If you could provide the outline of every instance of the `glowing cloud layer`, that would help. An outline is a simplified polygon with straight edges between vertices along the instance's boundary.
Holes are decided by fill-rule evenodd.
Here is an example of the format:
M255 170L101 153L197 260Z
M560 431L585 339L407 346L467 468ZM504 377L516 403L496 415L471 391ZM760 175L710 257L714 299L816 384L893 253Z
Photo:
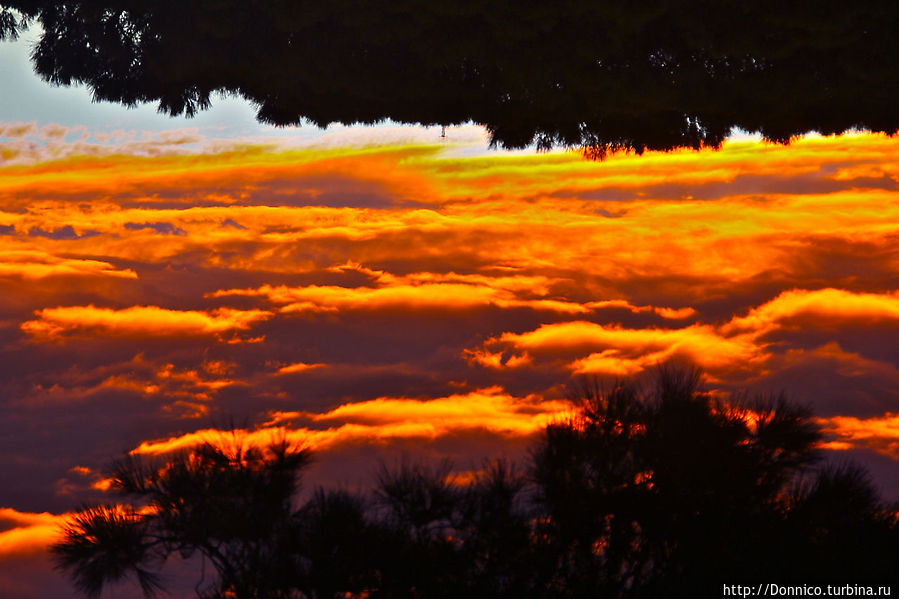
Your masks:
M629 376L676 356L685 357L713 374L738 372L745 368L753 368L762 373L773 354L764 336L779 330L801 330L806 332L889 323L899 325L899 298L895 294L858 293L830 288L817 290L790 290L757 307L751 308L747 316L736 316L722 325L696 324L681 328L648 328L632 329L583 321L574 321L545 325L524 333L506 333L486 341L484 347L468 352L472 360L488 367L511 367L532 364L535 356L550 359L582 354L589 354L568 364L573 372Z
M829 449L841 450L864 448L886 454L895 459L899 459L899 414L889 412L880 417L861 419L856 417L840 416L819 420L826 432L834 438L825 445Z
M230 331L247 329L255 322L268 318L272 314L258 310L239 310L221 308L205 312L189 310L173 310L152 306L138 306L117 310L87 305L43 309L36 312L37 319L21 323L22 330L34 336L54 337L73 330L99 330L116 335L189 335L216 334Z
M235 433L248 444L263 445L280 440L285 440L298 446L320 451L342 444L382 442L397 438L419 437L430 438L476 430L485 430L499 435L518 436L532 435L550 423L573 415L572 405L562 400L543 401L538 397L516 398L502 392L501 388L493 387L464 394L426 400L402 398L381 398L341 405L325 413L275 412L263 427L252 431L239 430ZM203 430L163 440L144 442L133 453L157 455L185 449L204 442L214 442L227 437L233 433L216 430ZM339 423L326 429L294 428L273 425L292 420L305 420L317 423Z
M0 559L45 552L48 546L59 539L61 526L70 514L31 513L20 512L9 508L0 508Z
M899 408L899 139L867 135L804 139L786 147L749 141L729 142L719 151L614 156L597 163L567 152L500 154L434 139L386 146L330 141L316 147L214 141L187 130L159 136L120 131L102 139L90 132L27 124L0 124L0 363L5 435L0 435L0 467L18 483L0 494L0 558L44 548L58 517L88 497L102 497L102 468L117 450L159 455L211 439L231 421L250 442L284 438L361 465L404 443L473 461L509 447L520 448L548 422L568 414L565 385L578 376L642 376L664 360L688 358L703 367L713 391L783 391L817 410L831 450L867 449L898 460L896 418Z

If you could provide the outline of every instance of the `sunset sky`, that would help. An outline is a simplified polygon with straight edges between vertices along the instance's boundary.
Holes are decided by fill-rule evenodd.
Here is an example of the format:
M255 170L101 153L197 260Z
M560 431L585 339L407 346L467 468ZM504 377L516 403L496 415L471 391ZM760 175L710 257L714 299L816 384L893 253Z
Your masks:
M231 99L193 121L92 103L86 91L53 89L30 75L26 40L0 43L0 109L0 406L0 585L18 597L50 597L68 586L50 567L45 551L66 513L105 497L104 466L124 451L157 456L189 447L232 425L255 441L285 437L317 450L307 484L366 485L378 459L451 457L460 471L477 469L486 456L522 458L534 432L569 413L568 386L582 376L641 377L668 359L693 361L704 370L706 387L723 396L735 389L785 394L813 408L827 434L825 447L835 459L856 458L869 467L889 498L899 497L895 460L899 459L899 138L859 134L833 138L808 137L785 147L738 137L717 151L612 156L599 163L576 152L497 151L487 148L484 130L471 126L441 130L411 127L270 129L254 123L251 108Z

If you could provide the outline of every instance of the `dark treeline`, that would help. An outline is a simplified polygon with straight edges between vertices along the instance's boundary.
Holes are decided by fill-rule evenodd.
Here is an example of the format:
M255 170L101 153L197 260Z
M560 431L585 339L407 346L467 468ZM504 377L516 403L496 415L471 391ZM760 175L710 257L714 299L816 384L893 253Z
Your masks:
M899 528L896 507L885 505L865 471L852 465L824 466L816 449L822 436L807 411L779 398L723 403L701 390L696 372L662 368L655 386L645 393L628 384L604 391L594 384L581 390L579 417L549 426L533 447L528 465L519 467L504 461L491 462L471 481L454 481L450 464L381 466L371 494L319 488L297 507L299 477L311 456L282 444L263 448L246 447L237 440L202 447L154 465L129 457L115 463L113 488L128 505L87 507L68 524L63 541L54 547L55 557L80 591L96 597L109 582L132 577L150 596L160 589L158 572L167 558L201 557L207 575L196 584L197 597L214 598L459 597L638 598L722 595L723 584L849 584L894 585L899 583Z
M813 130L827 135L855 128L894 133L899 127L896 99L899 95L899 4L893 0L816 1L804 0L649 0L635 3L606 0L521 1L349 0L88 0L62 3L39 0L1 0L0 37L15 35L26 22L37 21L44 31L32 55L36 72L53 84L86 83L97 99L125 103L156 102L163 113L190 114L208 107L215 92L235 93L257 106L259 120L272 124L376 122L385 118L407 123L442 124L473 122L486 125L496 143L506 147L567 145L583 146L599 157L608 151L718 146L734 125L780 142Z

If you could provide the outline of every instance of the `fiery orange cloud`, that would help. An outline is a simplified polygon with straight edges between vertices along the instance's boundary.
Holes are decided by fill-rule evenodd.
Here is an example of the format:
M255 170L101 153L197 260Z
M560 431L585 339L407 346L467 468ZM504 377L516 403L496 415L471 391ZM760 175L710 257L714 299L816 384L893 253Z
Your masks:
M56 495L76 496L84 491L85 485L94 490L105 491L110 490L112 483L112 479L104 476L100 472L84 466L74 466L67 471L66 476L57 481Z
M142 354L138 354L131 359L87 369L74 367L58 372L51 384L35 383L27 393L30 400L38 402L87 402L99 396L109 395L151 398L162 404L162 410L179 418L195 418L208 415L215 399L222 390L234 387L248 387L250 383L242 378L233 376L233 364L222 360L208 360L196 368L182 368L166 362L159 363L148 359Z
M378 262L416 253L425 238L429 256L467 253L473 267L502 264L530 269L547 267L615 278L658 274L743 279L776 269L795 269L795 235L814 235L875 242L887 234L884 211L892 206L890 191L851 187L852 180L829 176L827 167L888 163L896 141L876 136L850 136L833 139L806 139L786 148L747 142L728 142L722 151L614 157L602 163L585 162L577 153L457 158L432 146L285 151L276 148L238 147L196 156L112 156L80 158L0 169L0 203L10 209L3 221L18 231L57 232L71 226L71 240L27 237L28 248L77 247L80 253L158 262L199 248L218 247L229 251L205 252L196 258L229 268L288 270L320 268L365 255ZM337 183L321 180L329 176L380 186L395 204L375 210L359 206L331 208L318 204ZM755 193L740 186L753 177L776 182L792 176L816 175L823 181L848 181L846 188L826 193ZM284 246L299 241L321 244L311 256L286 256ZM691 198L705 187L726 184L714 202ZM91 195L90 206L64 200L78 193ZM348 255L333 246L344 242L358 247ZM706 283L692 285L697 297L707 292ZM402 202L428 205L429 209L408 209Z
M675 356L685 356L711 373L728 373L752 367L764 373L772 354L763 335L780 328L833 329L899 319L899 298L893 293L859 293L831 288L818 290L793 290L782 293L764 304L750 309L746 316L737 316L720 325L698 323L679 329L650 327L635 329L584 321L575 321L547 324L523 333L506 333L487 340L481 348L469 349L465 353L470 361L491 368L511 368L532 365L537 357L544 359L569 359L574 356L583 355L567 364L573 373L630 376ZM831 343L813 352L817 357L838 358L842 362L864 363L869 371L873 362L850 356ZM607 302L617 306L622 302Z
M893 391L899 383L899 369L892 363L886 360L866 357L857 352L847 351L837 342L831 341L810 350L806 349L789 349L783 354L780 366L785 367L800 366L805 362L812 362L820 364L826 364L826 369L848 379L877 379L888 382L888 397L899 397L899 392Z
M752 330L757 331L765 331L784 326L810 325L824 328L847 321L854 321L860 323L875 323L888 320L899 321L899 296L895 293L856 293L840 289L828 288L817 290L806 290L796 289L782 293L770 301L752 310L745 317L736 317L722 329L727 332Z
M689 318L696 315L696 310L690 307L677 308L650 306L636 306L624 300L606 300L586 303L587 307L595 309L612 308L626 309L635 314L651 312L656 314L666 319L679 320Z
M447 144L302 148L209 141L188 130L159 136L114 131L103 146L69 139L87 132L17 124L0 144L0 355L11 376L0 382L14 428L41 413L41 432L60 444L59 460L36 466L20 479L24 495L68 501L102 481L68 472L72 464L96 464L87 436L131 432L127 442L140 453L157 454L213 438L218 432L184 418L262 422L241 434L261 442L281 436L336 455L357 443L369 454L406 444L454 452L474 439L521 448L529 435L569 408L546 401L571 374L633 376L669 358L690 357L705 369L720 394L747 383L810 399L822 415L859 419L831 422L830 448L878 447L899 459L886 426L895 418L899 370L889 339L898 322L896 289L898 224L899 138L867 135L802 139L786 147L747 141L725 143L721 151L611 156L598 164L574 153L487 153ZM77 423L109 423L105 430L76 435ZM0 466L22 472L15 448ZM73 493L55 495L65 478Z
M67 153L58 145L31 164L17 164L0 170L0 198L28 197L36 195L73 196L89 194L99 198L106 198L124 193L151 197L161 189L204 190L230 184L235 192L228 203L234 203L265 181L299 179L305 176L334 176L374 182L412 199L430 185L426 179L404 164L407 160L432 155L440 149L436 146L399 146L391 148L349 148L275 149L258 145L234 144L230 147L220 147L215 151L192 155L169 139L127 144L126 149L76 144L74 153ZM170 150L159 156L140 155L159 146ZM287 191L304 189L287 185Z
M258 288L221 290L209 295L213 297L242 296L261 296L274 303L283 304L281 312L336 312L342 310L417 309L458 309L490 305L502 308L526 308L571 314L583 314L607 308L625 309L634 313L653 312L666 319L683 319L695 315L695 309L688 307L678 309L649 306L636 306L624 300L611 300L580 303L545 297L551 293L551 286L565 281L541 276L508 276L490 277L482 275L422 272L401 276L365 268L357 264L335 266L328 270L346 271L354 270L375 278L380 287L305 286L295 287L264 285Z
M126 279L136 279L137 275L133 270L117 268L108 262L86 259L67 259L36 251L0 251L0 276L19 276L25 279L39 279L54 276L108 276Z
M481 427L491 430L522 434L528 434L544 426L551 420L562 414L571 414L571 407L567 402L559 400L544 401L537 397L518 399L503 393L501 387L492 387L462 395L454 395L443 398L423 400L415 400L404 398L380 398L368 401L344 404L323 414L312 415L311 420L319 422L347 421L373 425L417 421L437 422L448 428L474 428Z
M725 291L730 284L776 273L795 278L814 275L816 266L802 253L839 243L864 243L887 250L892 229L883 223L892 205L891 191L851 187L827 193L752 193L739 187L747 176L776 182L790 175L818 174L820 180L832 181L823 168L841 162L886 159L893 140L862 136L847 139L807 140L789 148L730 143L720 152L615 158L599 164L564 154L506 157L456 158L429 148L395 148L300 154L255 148L194 157L107 157L80 170L83 185L108 185L94 180L108 167L122 175L122 187L106 189L88 205L65 201L64 187L47 185L46 198L16 207L12 191L3 222L18 233L0 244L58 255L66 251L115 265L120 261L160 264L183 259L196 266L255 272L313 272L364 257L366 263L427 262L434 272L382 278L341 301L343 306L433 304L427 292L456 294L453 299L505 307L527 306L557 313L586 314L603 306L608 297L623 298L639 312L647 305L614 288L639 278L685 279L670 291L688 304ZM382 186L391 199L378 209L352 205L352 193L341 208L314 204L339 184L318 179L323 173ZM73 176L59 163L3 172L0 180L13 183L19 171L37 180ZM727 195L712 201L688 198L686 190L670 189L680 175L697 189L727 183ZM344 293L330 285L306 285L311 302L297 301L292 310L327 310L322 295ZM520 281L535 280L532 291L505 280L482 281L472 271L514 268ZM689 318L688 309L676 306L653 311L667 319ZM602 200L603 190L628 190L626 200ZM439 271L435 263L467 271L463 276ZM401 203L414 201L429 207L414 210ZM606 281L605 290L588 287L599 280ZM249 174L240 156L258 169ZM428 287L440 284L469 287Z
M825 435L832 437L825 444L826 449L843 450L859 448L869 449L889 456L895 459L899 459L899 414L888 412L880 416L869 418L861 418L849 416L836 416L828 418L819 418L818 422L823 428Z
M229 295L262 296L273 302L286 304L281 308L281 312L336 312L340 310L371 310L404 308L411 309L456 309L490 305L502 308L527 307L534 309L570 313L583 313L590 310L586 307L575 303L550 299L520 299L508 291L487 286L457 283L425 283L418 285L396 285L380 288L361 287L349 288L336 286L276 287L265 285L258 289L226 290L215 293L215 298Z
M70 514L32 513L22 512L9 508L0 508L0 559L16 556L28 555L45 552L50 545L59 539L61 525L66 521Z
M536 396L517 398L504 393L498 386L468 393L427 400L403 398L383 398L341 405L325 413L294 412L273 414L271 420L262 428L250 431L241 430L236 433L248 443L263 445L280 439L319 451L348 443L379 442L403 438L434 438L472 430L485 430L495 434L510 436L526 436L542 430L548 423L573 415L571 404L560 400L543 400ZM156 455L185 449L207 441L219 441L225 433L208 429L162 440L143 442L133 453ZM320 430L306 427L292 428L271 425L293 419L324 423L341 422L336 426Z
M327 365L320 363L311 363L313 364L299 362L287 365L279 368L276 374L292 374L325 367Z
M165 364L157 373L157 378L161 380L170 381L176 381L211 390L216 390L228 386L238 384L242 382L226 377L208 378L200 373L196 370L177 370L173 364ZM214 366L210 374L218 375L225 374Z
M38 318L21 324L22 330L36 337L56 337L70 331L97 329L120 335L190 335L217 334L231 331L248 329L255 323L270 317L270 312L259 310L240 310L221 308L209 311L174 310L151 306L136 306L119 310L89 306L52 307L36 311Z
M765 357L751 335L721 336L713 326L698 324L679 329L662 329L658 328L632 329L583 321L573 321L540 326L535 330L519 334L507 333L486 342L484 352L470 354L474 360L486 366L497 366L493 356L518 351L500 363L505 366L527 364L534 355L555 355L563 357L581 354L586 356L571 363L569 368L578 373L597 373L619 375L629 375L675 355L687 355L701 366L713 372L737 364L746 365L759 362Z

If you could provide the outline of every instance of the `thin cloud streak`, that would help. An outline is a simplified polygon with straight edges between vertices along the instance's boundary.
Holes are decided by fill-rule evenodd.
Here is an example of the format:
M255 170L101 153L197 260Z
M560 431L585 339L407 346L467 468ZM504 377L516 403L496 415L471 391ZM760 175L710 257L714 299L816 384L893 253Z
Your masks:
M435 438L472 430L483 430L505 436L529 436L541 430L549 423L574 416L572 406L564 400L545 401L538 397L517 398L503 392L499 386L466 393L431 399L390 398L382 397L371 400L344 404L324 413L298 412L273 412L269 421L260 429L235 431L203 430L162 440L144 442L131 453L157 455L186 449L198 444L236 437L247 444L262 445L281 440L317 451L327 450L339 445L354 443L376 443L411 437ZM291 428L275 425L292 420L305 420L316 423L341 423L336 426L320 429L305 427Z
M255 323L271 317L271 312L259 310L239 310L228 308L220 308L209 311L174 310L153 306L135 306L118 310L90 305L46 308L36 312L37 319L21 323L22 330L36 338L57 338L68 332L75 331L103 332L114 335L145 335L149 336L218 334L248 329Z

